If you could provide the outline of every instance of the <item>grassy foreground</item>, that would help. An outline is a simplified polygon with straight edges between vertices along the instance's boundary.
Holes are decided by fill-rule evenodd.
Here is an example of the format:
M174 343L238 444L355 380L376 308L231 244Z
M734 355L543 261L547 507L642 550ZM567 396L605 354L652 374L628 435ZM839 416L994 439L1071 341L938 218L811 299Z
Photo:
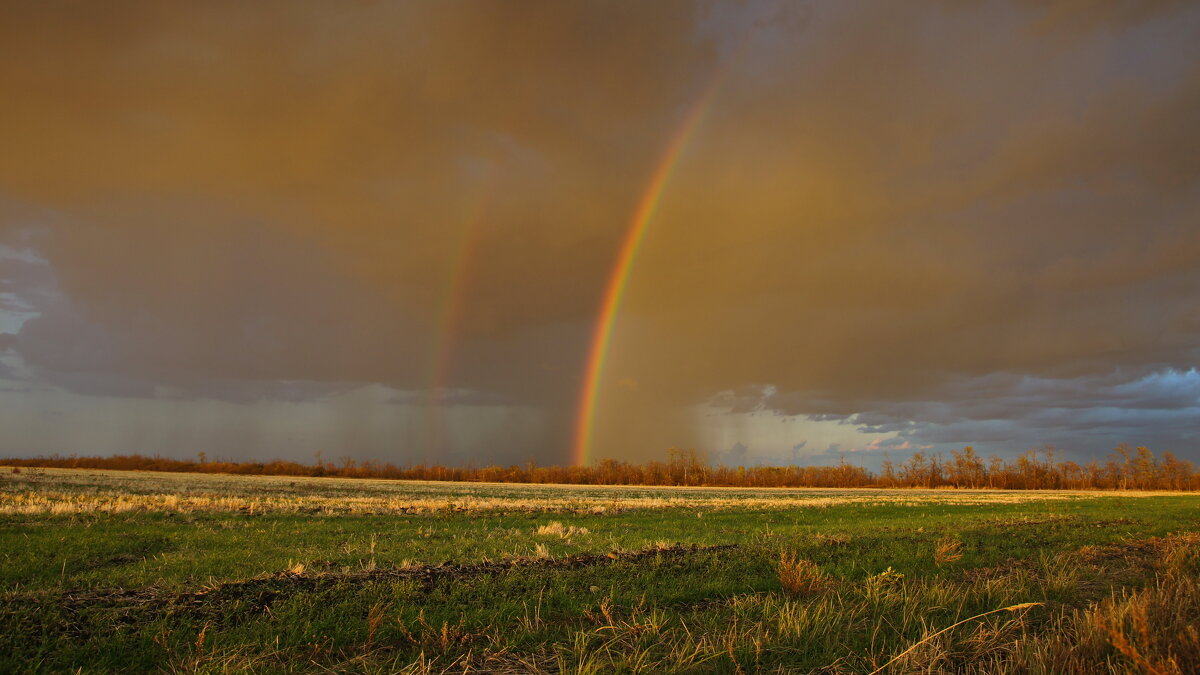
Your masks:
M1194 494L578 487L426 483L0 468L0 671L360 672L874 672L1196 672L1200 664L1200 498Z

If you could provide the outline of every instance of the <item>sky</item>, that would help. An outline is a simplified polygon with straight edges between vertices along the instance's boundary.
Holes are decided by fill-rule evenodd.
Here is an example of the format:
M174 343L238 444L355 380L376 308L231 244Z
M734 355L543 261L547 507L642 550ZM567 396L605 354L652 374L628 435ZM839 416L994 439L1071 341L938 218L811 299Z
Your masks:
M668 447L694 448L726 464L866 464L965 447L1009 457L1050 443L1078 462L1104 457L1121 442L1200 460L1200 6L1185 1L939 2L562 2L78 2L13 0L0 14L0 456L136 453L246 460L340 458L468 464L662 459Z

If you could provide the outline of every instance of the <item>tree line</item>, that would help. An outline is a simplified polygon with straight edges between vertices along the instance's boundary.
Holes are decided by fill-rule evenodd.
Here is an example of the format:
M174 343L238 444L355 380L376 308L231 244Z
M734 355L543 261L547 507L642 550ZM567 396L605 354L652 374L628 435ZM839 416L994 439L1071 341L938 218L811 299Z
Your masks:
M712 465L694 450L669 449L666 460L637 464L608 458L587 466L539 466L534 463L506 466L460 467L420 464L401 466L371 460L359 461L347 457L336 463L322 460L319 455L313 465L281 460L266 462L242 462L210 459L202 452L193 461L135 454L104 457L55 456L0 460L0 464L17 467L47 467L260 475L547 484L677 486L782 487L986 488L1015 490L1034 489L1131 490L1200 490L1200 474L1193 463L1166 452L1157 457L1150 449L1121 444L1106 460L1081 464L1060 459L1058 451L1050 446L1030 450L1017 458L981 457L970 446L951 452L951 458L919 452L900 463L885 459L878 473L843 461L831 466L738 466Z

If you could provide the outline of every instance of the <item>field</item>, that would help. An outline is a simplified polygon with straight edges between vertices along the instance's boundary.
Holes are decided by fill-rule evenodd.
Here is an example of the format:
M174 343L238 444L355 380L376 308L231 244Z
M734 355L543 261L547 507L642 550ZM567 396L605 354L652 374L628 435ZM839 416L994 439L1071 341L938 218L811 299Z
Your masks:
M823 672L1193 672L1200 667L1200 496L1172 493L1024 492L949 490L656 488L505 485L0 468L0 671L316 672Z

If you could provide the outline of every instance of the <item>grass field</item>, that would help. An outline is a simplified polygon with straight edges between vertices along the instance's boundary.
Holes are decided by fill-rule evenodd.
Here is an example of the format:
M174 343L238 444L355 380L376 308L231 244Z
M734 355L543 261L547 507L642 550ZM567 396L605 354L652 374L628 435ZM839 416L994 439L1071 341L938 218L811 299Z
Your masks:
M966 491L581 487L438 483L0 468L0 671L337 672L874 672L1193 672L1200 667L1200 496L1179 494Z

